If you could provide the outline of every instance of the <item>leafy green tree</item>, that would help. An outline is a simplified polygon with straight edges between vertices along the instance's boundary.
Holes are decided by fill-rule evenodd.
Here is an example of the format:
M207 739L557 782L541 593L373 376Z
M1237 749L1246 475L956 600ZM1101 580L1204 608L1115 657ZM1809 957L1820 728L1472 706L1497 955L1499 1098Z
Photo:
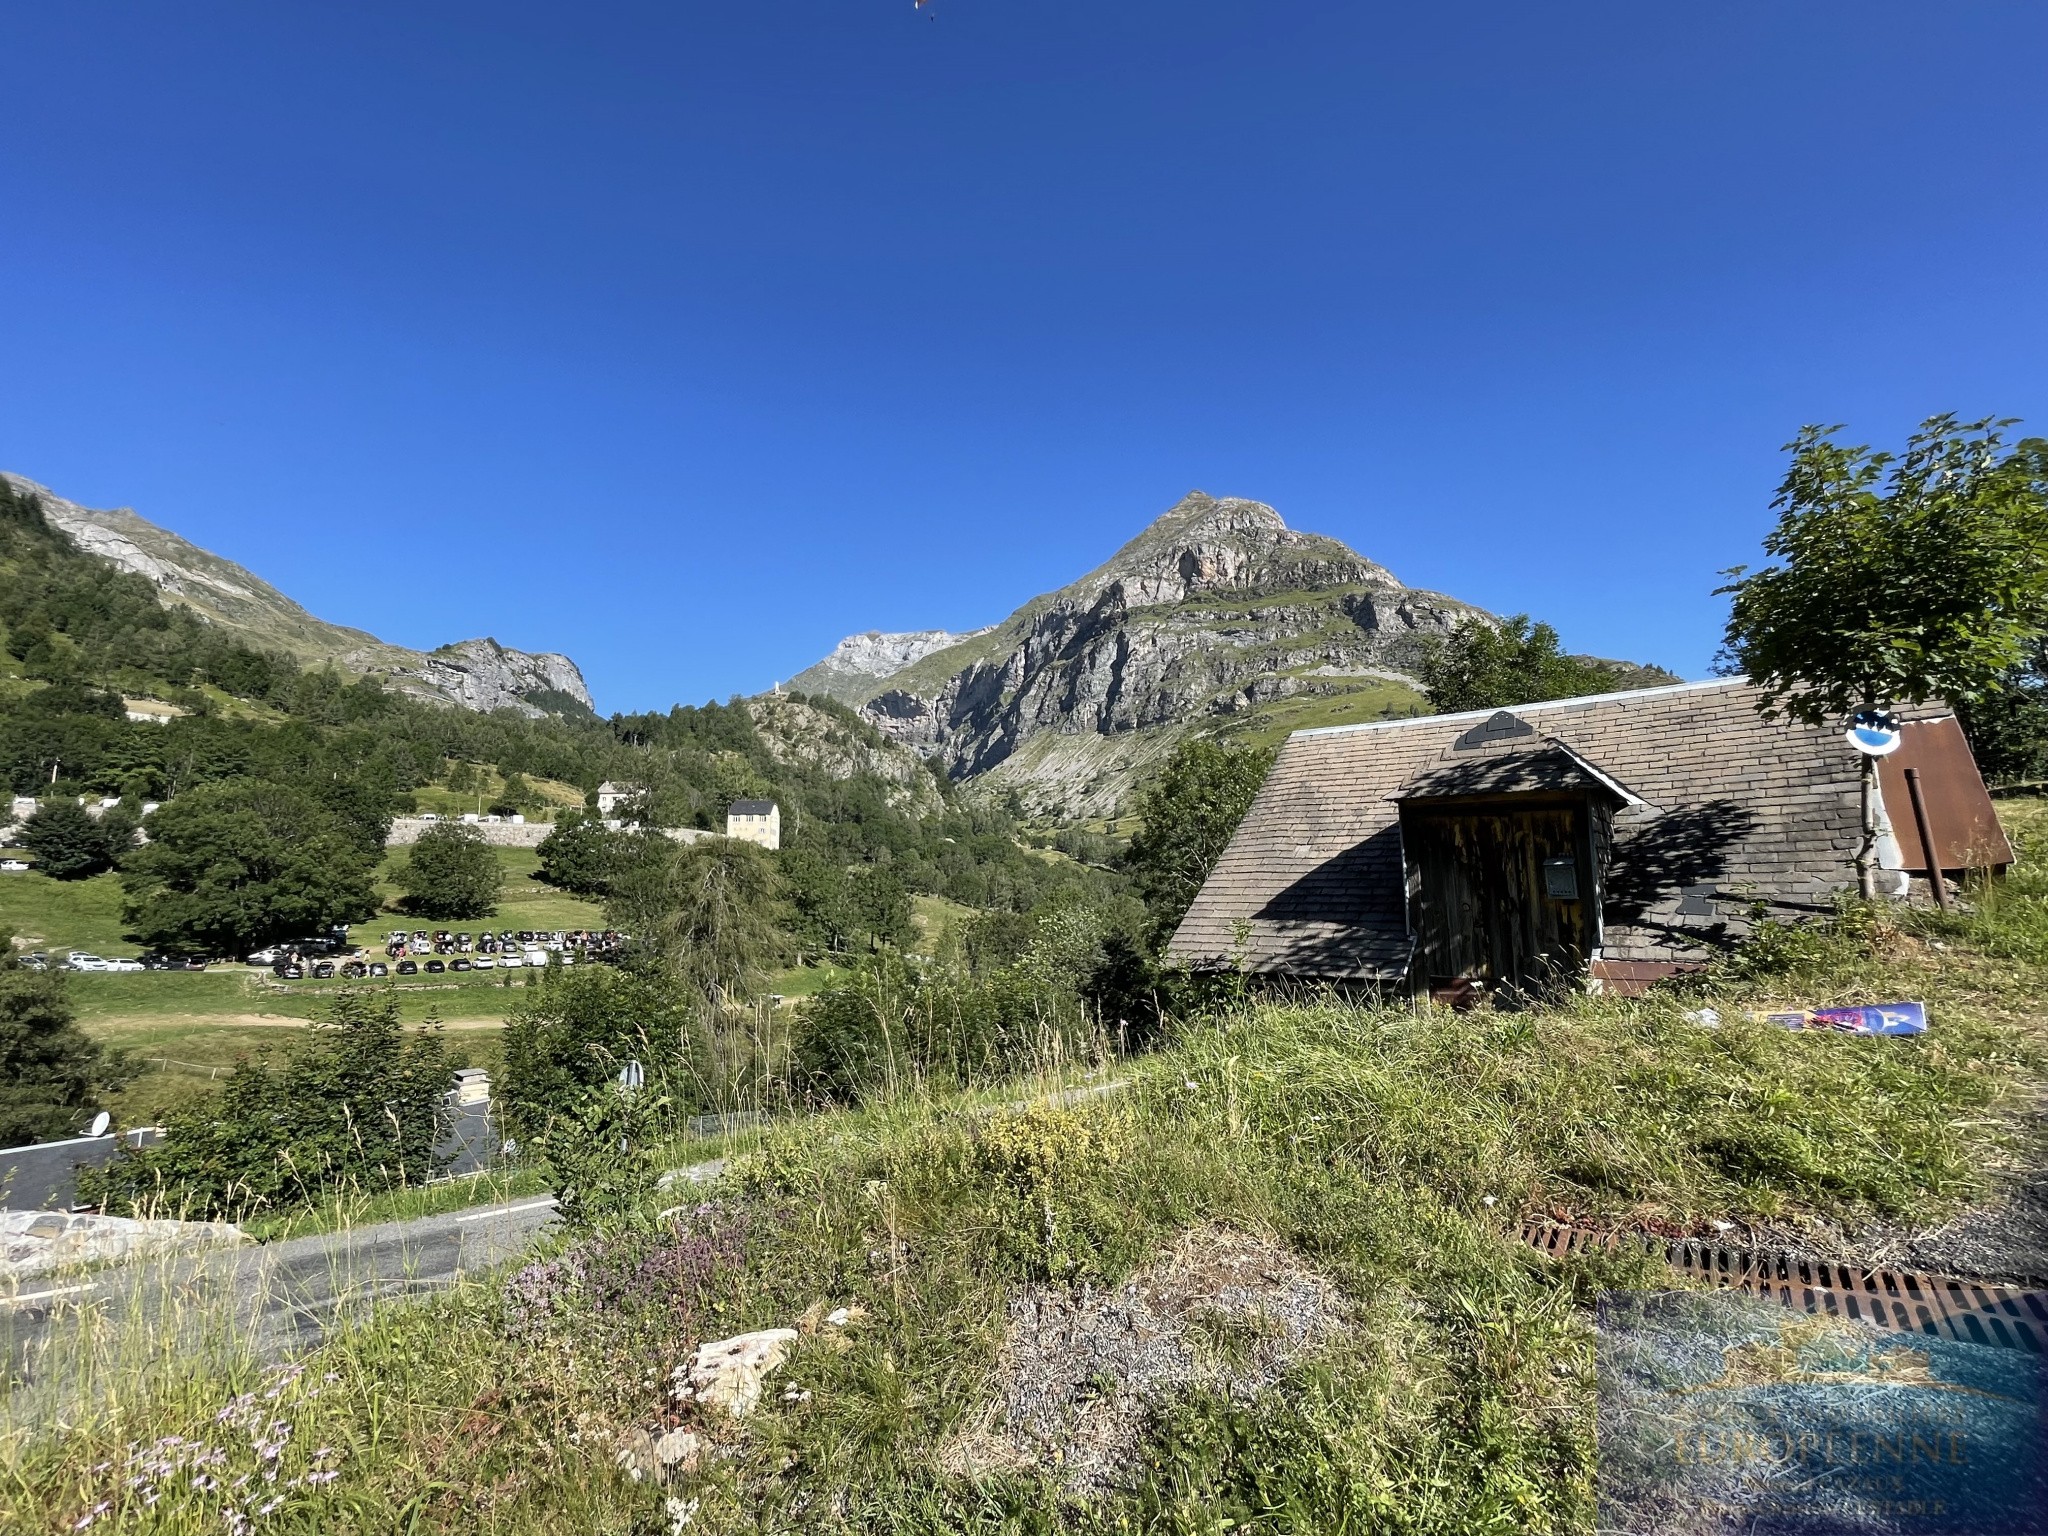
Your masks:
M127 1153L93 1179L81 1179L81 1191L118 1211L232 1218L311 1204L339 1191L370 1192L423 1182L439 1169L434 1152L447 1130L452 1069L438 1028L410 1032L401 1025L398 997L391 993L344 988L296 1043L240 1061L216 1094L175 1109L167 1119L162 1143Z
M379 906L372 878L373 864L347 830L313 798L296 788L254 780L232 780L195 789L165 804L150 820L151 843L132 854L123 873L126 920L142 942L179 954L238 955L274 941L311 935L372 917Z
M1499 708L1610 691L1617 685L1613 669L1562 653L1557 631L1547 623L1533 622L1526 613L1504 618L1497 627L1480 619L1468 622L1449 637L1433 641L1426 650L1418 673L1433 712L1443 713Z
M406 864L398 873L395 881L404 894L407 911L428 919L465 920L490 916L496 909L503 882L503 868L494 851L472 825L442 822L426 828L414 844Z
M1269 749L1227 746L1206 737L1180 743L1156 776L1140 789L1133 806L1143 828L1132 838L1126 858L1151 913L1156 933L1162 941L1183 918L1261 787L1275 757Z
M77 1026L63 971L34 971L18 963L9 934L0 930L0 1145L9 1146L81 1135L100 1106L99 1093L119 1081L118 1063Z
M546 972L542 985L523 994L506 1025L498 1096L512 1125L522 1137L534 1137L557 1116L574 1111L584 1095L611 1082L628 1059L641 1062L650 1087L671 1103L695 1108L701 1101L701 1039L693 997L660 973L601 967Z
M42 806L22 824L23 845L36 857L38 871L60 880L82 879L110 869L113 860L104 829L83 807L70 800L57 800Z
M1834 442L1835 428L1807 427L1787 446L1792 461L1773 503L1780 519L1763 544L1776 563L1755 571L1730 570L1726 658L1759 687L1761 711L1814 723L1839 723L1856 711L1944 700L1964 707L1994 692L2048 625L2048 441L2032 437L2005 449L2000 420L1965 423L1945 414L1928 419L1899 456ZM1873 889L1875 760L1865 758L1859 882L1866 897Z
M618 855L617 835L605 828L601 817L593 812L572 812L560 817L537 849L540 878L558 888L583 897L602 898L609 890L613 867Z
M1979 765L1986 778L1996 783L2038 782L2048 778L2048 640L2037 639L2029 645L2026 659L2008 670L1993 687L1974 700L1959 701L1959 714Z
M657 833L629 840L634 853L616 875L605 908L610 925L632 935L637 948L702 995L713 1000L739 999L758 990L768 971L782 959L788 943L780 923L783 885L770 855L758 846L722 837L707 837L693 844L677 844Z

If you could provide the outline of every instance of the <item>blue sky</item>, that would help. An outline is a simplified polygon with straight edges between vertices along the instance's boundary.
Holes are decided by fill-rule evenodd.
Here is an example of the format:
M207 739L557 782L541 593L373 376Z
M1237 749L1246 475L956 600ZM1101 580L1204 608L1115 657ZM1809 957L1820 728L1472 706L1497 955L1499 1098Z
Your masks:
M127 505L269 578L322 616L420 647L476 635L575 655L607 711L752 691L796 672L848 631L984 624L1090 566L1191 487L1271 501L1294 526L1337 535L1415 584L1555 621L1572 647L1704 673L1722 622L1714 572L1755 555L1785 439L1812 420L1888 445L1933 411L2015 415L2048 432L2048 5L1933 3L1275 5L1188 0L783 0L777 4L197 4L0 5L7 87L0 138L0 463L92 505Z

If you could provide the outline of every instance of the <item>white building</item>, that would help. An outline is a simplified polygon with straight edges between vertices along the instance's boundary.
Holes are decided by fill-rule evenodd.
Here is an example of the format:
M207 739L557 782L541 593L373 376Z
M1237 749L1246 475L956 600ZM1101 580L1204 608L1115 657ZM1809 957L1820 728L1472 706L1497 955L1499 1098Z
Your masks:
M597 790L597 807L601 817L610 818L621 804L636 799L644 794L644 787L635 783L604 781Z
M742 800L729 806L725 834L730 838L753 843L772 851L780 848L780 822L779 807L776 802L765 800Z

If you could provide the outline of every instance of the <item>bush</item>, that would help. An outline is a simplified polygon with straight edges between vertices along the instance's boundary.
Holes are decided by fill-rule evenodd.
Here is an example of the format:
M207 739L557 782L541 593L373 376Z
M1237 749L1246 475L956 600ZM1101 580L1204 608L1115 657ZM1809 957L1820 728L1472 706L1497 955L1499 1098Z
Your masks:
M923 967L901 955L883 954L863 963L844 983L826 989L800 1007L792 1040L792 1077L797 1090L827 1099L850 1099L928 1079L957 1085L984 1082L1101 1054L1104 1044L1089 1009L1071 988L1054 984L1022 962L978 977L945 967Z
M99 1106L97 1091L114 1085L104 1049L77 1026L63 971L29 971L15 959L9 935L0 930L0 1147L80 1135Z
M626 1059L638 1059L645 1069L649 1089L674 1104L695 1108L701 1104L700 1042L694 999L658 975L596 967L543 973L541 987L529 990L515 1007L505 1029L499 1099L513 1128L524 1137L539 1135L556 1115L574 1110L589 1092L613 1080Z
M406 911L423 918L456 921L487 917L496 910L504 872L493 850L474 827L459 823L440 823L425 829L414 845L406 864L395 881L403 892Z
M96 1175L81 1176L81 1194L118 1212L237 1219L261 1211L309 1205L342 1190L370 1193L424 1181L438 1169L434 1152L447 1130L451 1066L437 1027L410 1033L401 1026L398 997L388 990L343 989L301 1039L282 1051L240 1061L217 1094L179 1108L167 1119L164 1142L143 1151L131 1151Z

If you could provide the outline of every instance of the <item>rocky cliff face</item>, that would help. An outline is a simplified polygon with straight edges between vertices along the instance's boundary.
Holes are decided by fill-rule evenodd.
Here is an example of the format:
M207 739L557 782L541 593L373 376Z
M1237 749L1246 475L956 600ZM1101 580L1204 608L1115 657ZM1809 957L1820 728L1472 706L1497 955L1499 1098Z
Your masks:
M942 760L955 777L986 775L1014 785L1043 813L1108 815L1139 771L1191 728L1280 733L1295 726L1421 711L1411 678L1425 640L1485 613L1446 597L1405 587L1390 571L1335 540L1289 529L1276 511L1260 503L1193 492L1079 582L1026 604L1001 625L933 651L866 685L862 711L884 734Z
M809 694L822 694L857 706L873 695L877 684L927 656L989 632L983 629L965 633L931 630L901 633L870 631L845 638L826 657L789 681L790 689Z
M762 741L777 762L813 768L839 781L869 776L887 785L886 796L892 806L919 816L939 813L943 808L943 798L926 763L914 750L788 695L770 694L747 700L747 708Z
M489 639L471 640L423 653L387 644L367 632L324 622L257 576L124 509L104 510L81 507L18 475L0 473L0 479L37 499L45 516L85 551L150 580L165 597L238 634L254 648L285 653L311 667L332 664L360 675L378 675L394 688L433 701L481 711L510 707L531 715L594 706L579 669L566 655L522 653Z

